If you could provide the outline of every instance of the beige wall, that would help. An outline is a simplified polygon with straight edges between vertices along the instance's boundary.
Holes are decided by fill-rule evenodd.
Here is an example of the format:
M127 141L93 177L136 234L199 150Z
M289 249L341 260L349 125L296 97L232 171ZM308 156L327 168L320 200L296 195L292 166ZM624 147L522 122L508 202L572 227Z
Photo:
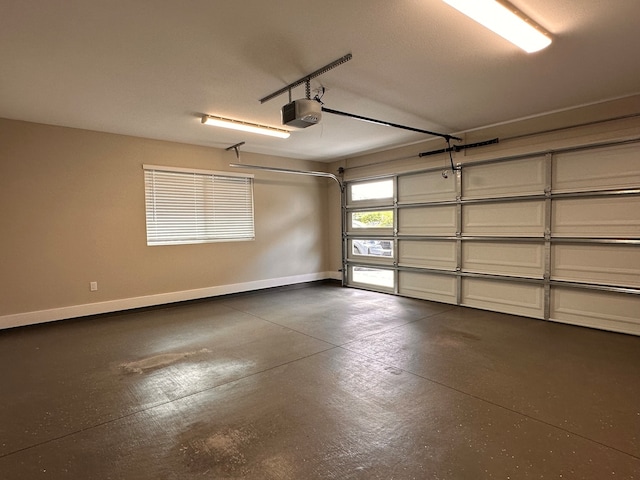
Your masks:
M281 175L254 170L256 241L146 247L143 163L229 171L228 163L236 161L234 153L218 149L0 119L0 272L0 327L42 321L165 301L295 282L326 277L328 266L327 204L328 182L324 179ZM322 170L325 164L242 153L241 162L302 169ZM90 292L90 281L98 281L98 292ZM70 308L88 305L93 308ZM181 296L175 292L189 292Z

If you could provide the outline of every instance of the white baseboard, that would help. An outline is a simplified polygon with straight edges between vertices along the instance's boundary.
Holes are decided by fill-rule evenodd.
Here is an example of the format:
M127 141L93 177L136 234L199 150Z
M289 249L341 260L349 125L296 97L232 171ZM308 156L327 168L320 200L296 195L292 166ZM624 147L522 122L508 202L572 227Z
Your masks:
M244 292L329 279L341 280L341 274L337 272L319 272L319 273L300 275L226 285L128 298L42 310L0 316L0 329L10 328L99 314L172 303Z

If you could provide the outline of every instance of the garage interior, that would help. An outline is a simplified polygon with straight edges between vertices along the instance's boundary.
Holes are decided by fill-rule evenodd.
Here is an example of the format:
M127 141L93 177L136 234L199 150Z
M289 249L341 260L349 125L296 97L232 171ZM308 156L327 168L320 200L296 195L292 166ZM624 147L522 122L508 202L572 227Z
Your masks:
M552 44L528 54L439 0L388 2L243 2L243 6L218 2L55 2L11 1L0 7L0 56L5 72L0 93L0 265L0 357L1 361L0 478L214 478L219 479L404 478L640 478L640 110L638 2L515 0L510 4L544 29ZM149 177L153 170L238 179L250 186L250 233L240 241L165 242L151 239ZM205 119L222 117L290 133L285 139L203 125ZM281 108L310 104L318 119L281 119Z

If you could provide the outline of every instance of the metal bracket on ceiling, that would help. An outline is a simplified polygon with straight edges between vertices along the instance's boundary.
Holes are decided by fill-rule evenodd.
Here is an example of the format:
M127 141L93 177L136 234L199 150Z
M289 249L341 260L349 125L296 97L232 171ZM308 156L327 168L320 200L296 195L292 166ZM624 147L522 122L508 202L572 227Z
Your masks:
M490 140L475 143L471 144L467 144L451 146L450 140L447 137L447 148L435 150L427 152L418 153L418 157L422 157L436 154L445 153L449 153L450 166L452 171L461 171L461 165L454 166L453 159L451 152L458 152L465 149L483 146L493 144L499 143L499 138L495 138ZM448 173L446 169L442 173L443 178L448 178Z
M310 99L310 80L325 73L330 70L352 59L352 54L350 53L338 59L305 76L286 86L275 92L260 99L260 103L264 103L288 91L304 83L306 84L306 98Z
M239 147L240 147L245 144L244 140L243 142L238 143L227 148L224 150L228 151L233 149L235 151L236 157L238 160L240 158Z
M479 147L499 143L499 138L495 138L490 140L469 144L449 146L447 148L435 150L419 153L418 156L421 157L443 153L452 152L458 152L465 149ZM454 136L450 138L455 138Z

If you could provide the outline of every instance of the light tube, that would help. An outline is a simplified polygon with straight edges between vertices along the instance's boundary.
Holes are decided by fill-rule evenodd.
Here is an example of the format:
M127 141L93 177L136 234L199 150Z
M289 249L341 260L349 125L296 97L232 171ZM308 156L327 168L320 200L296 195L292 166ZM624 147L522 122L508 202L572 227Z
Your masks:
M502 0L443 0L443 1L527 52L532 53L547 47L552 41L550 35L514 7Z
M290 136L290 132L286 130L237 120L230 119L222 117L209 115L204 115L202 118L202 124L215 126L237 130L282 138L287 138Z

